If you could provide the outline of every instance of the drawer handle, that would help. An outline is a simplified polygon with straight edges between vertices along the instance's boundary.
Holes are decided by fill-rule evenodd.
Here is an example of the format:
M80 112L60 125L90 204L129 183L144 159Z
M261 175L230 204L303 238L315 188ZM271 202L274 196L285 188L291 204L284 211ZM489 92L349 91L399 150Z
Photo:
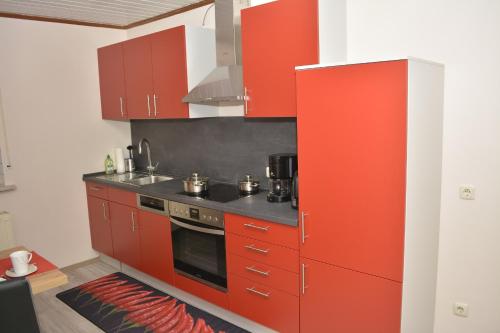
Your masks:
M266 293L256 290L254 287L250 288L247 287L246 290L250 292L254 293L260 296L267 298L269 298L271 294L270 292Z
M269 249L261 249L254 246L254 244L250 245L246 245L245 248L256 252L263 253L268 253L269 251Z
M253 266L248 266L244 268L247 268L245 269L252 272L257 273L261 275L266 276L266 277L270 275L270 271L261 271L257 269Z
M94 191L100 191L104 188L93 186L91 186L90 189Z
M102 202L103 214L104 221L107 221L108 220L106 210L106 203L104 202Z
M257 229L263 231L267 231L271 228L268 226L264 227L258 226L255 225L250 223L247 223L243 225L248 228L250 228Z

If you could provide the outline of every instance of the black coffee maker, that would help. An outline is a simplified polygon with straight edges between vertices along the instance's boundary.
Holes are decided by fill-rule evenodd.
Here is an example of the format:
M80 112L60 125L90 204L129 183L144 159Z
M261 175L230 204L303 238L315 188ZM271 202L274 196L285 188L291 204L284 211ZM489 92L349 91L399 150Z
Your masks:
M269 185L269 192L267 198L268 202L283 202L291 200L292 186L292 182L294 175L297 170L297 158L296 154L281 153L279 154L275 154L269 155L269 165L268 169Z

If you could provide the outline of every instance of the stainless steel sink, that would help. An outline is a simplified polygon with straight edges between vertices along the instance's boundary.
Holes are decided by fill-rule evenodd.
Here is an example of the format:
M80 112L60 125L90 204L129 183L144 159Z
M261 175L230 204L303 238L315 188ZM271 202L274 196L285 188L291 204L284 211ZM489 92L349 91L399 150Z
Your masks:
M170 177L161 175L150 175L143 173L132 172L132 173L119 174L105 175L97 176L96 178L104 179L104 180L123 183L131 185L140 186L152 184L171 180L174 178Z
M173 179L172 177L157 175L148 175L148 176L136 178L135 179L127 180L123 181L123 182L128 184L140 186L158 183L161 182L168 181Z

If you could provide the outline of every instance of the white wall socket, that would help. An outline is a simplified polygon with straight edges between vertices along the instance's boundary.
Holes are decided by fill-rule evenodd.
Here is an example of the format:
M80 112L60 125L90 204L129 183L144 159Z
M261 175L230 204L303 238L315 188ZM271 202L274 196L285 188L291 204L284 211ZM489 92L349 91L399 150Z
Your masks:
M459 195L461 199L466 200L475 200L475 187L471 185L461 185L459 188Z
M468 304L464 303L456 302L453 306L453 313L458 316L463 317L468 317L469 313Z

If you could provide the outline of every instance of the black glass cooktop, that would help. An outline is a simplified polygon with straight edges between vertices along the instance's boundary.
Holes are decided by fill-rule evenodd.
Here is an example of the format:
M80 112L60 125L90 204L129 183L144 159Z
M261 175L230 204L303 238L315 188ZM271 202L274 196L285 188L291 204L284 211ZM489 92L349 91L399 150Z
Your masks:
M220 183L215 183L217 184L209 185L208 191L200 195L195 195L184 192L180 192L177 194L181 194L205 200L215 201L217 202L224 203L239 199L245 195L240 195L238 186L230 184Z

